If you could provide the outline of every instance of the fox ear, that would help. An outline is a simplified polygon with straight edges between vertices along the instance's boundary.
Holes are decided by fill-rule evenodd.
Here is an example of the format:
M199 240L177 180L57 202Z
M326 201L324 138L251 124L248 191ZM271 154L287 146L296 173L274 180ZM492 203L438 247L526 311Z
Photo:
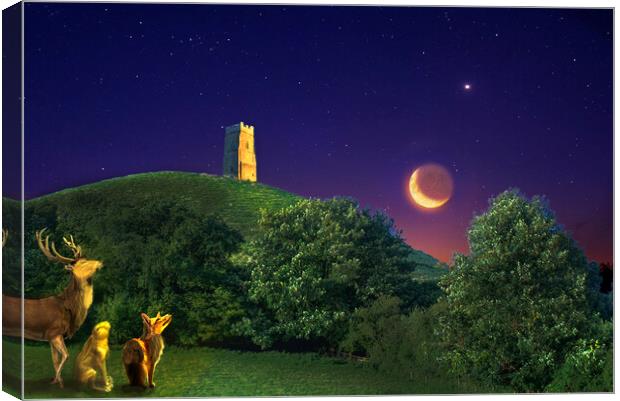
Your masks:
M141 317L144 323L148 325L150 325L150 319L148 315L144 313L141 313Z

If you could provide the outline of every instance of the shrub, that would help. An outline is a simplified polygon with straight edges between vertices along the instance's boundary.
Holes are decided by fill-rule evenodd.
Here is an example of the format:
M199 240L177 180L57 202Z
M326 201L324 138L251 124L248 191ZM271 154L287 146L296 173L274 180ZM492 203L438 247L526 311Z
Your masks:
M131 338L138 337L142 334L142 326L139 317L140 312L144 311L145 300L141 298L131 297L127 294L116 294L105 297L100 303L93 307L93 311L88 315L89 326L93 326L96 322L105 321L111 322L112 326L109 335L109 342L115 344L122 344Z
M369 306L356 310L352 317L347 335L341 344L343 350L348 352L368 355L371 365L382 370L391 371L400 371L399 360L398 356L403 340L407 333L407 328L400 310L400 299L393 296L381 296Z
M440 302L428 308L416 308L407 315L401 314L399 310L400 299L394 297L381 297L368 307L359 309L354 313L347 336L341 344L343 351L367 355L369 365L386 373L419 383L430 392L466 392L479 392L504 391L505 389L480 385L465 374L448 374L449 367L445 362L442 342L435 332L438 316L446 305Z
M440 336L447 341L448 349L447 358L453 372L470 372L479 379L490 383L509 384L517 391L541 391L552 380L553 374L580 335L588 329L589 310L586 285L587 263L583 253L556 222L552 213L541 198L528 200L515 191L508 191L493 199L487 212L475 218L468 232L470 247L470 256L457 255L451 272L442 279L447 308L440 321Z
M552 382L546 387L547 391L556 392L613 392L613 341L612 337L613 328L611 322L601 323L603 333L599 333L599 338L579 339L567 357L563 365L556 371Z
M273 212L263 211L259 220L259 235L248 247L248 269L252 274L248 284L249 296L259 311L251 319L247 318L243 329L259 346L268 347L277 341L300 340L337 344L344 336L349 316L355 308L368 305L382 295L397 295L410 289L412 280L409 275L415 266L408 260L410 249L402 240L392 221L382 214L361 210L355 202L345 199L334 199L329 201L303 200L287 208Z
M56 216L56 210L40 202L29 205L26 229L26 296L33 298L58 294L67 283L68 273L57 263L48 262L38 249L34 237L34 231L47 226L57 244L62 236L71 233L82 246L87 257L104 261L104 267L94 277L94 301L84 326L90 328L99 320L108 320L112 323L111 342L121 343L141 334L142 326L139 313L173 313L173 322L166 331L166 342L184 345L221 344L237 338L232 329L242 317L245 292L243 287L244 273L231 262L232 255L238 251L243 240L239 232L231 228L216 216L202 217L184 207L166 201L152 200L138 205L134 203L120 204L115 209L106 208L98 218L88 222L88 214L78 207L74 213ZM90 329L81 329L73 340L81 341L90 334ZM95 202L97 197L80 199L85 202Z

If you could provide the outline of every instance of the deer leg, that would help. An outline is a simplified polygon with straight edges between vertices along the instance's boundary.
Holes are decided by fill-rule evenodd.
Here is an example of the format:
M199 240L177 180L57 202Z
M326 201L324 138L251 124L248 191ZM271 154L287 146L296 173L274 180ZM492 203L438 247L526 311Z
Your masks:
M50 345L52 360L54 368L54 372L58 372L58 365L59 363L58 354L53 343L50 340ZM56 377L53 377L51 382L56 384Z
M62 369L68 357L68 352L65 345L62 335L59 335L55 337L49 342L53 343L54 347L60 355L60 360L56 369L56 375L53 383L58 383L61 388L65 387L64 386L61 374Z

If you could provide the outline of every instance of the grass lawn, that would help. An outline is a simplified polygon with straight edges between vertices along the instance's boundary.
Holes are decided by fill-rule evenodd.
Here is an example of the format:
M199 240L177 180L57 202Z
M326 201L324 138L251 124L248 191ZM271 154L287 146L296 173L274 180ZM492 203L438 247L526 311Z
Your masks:
M310 353L295 354L278 352L244 352L207 348L186 349L167 346L155 376L156 389L143 391L128 387L121 362L121 347L113 347L108 362L108 369L114 381L114 390L109 393L101 393L78 388L73 380L73 361L79 350L79 346L70 346L70 356L63 370L65 388L61 389L49 383L53 373L49 347L27 345L25 351L25 398L120 397L150 396L154 397L221 396L347 395L416 394L481 392L485 390L466 384L459 385L445 378L430 378L419 380L405 380L378 372L365 364L324 357ZM9 359L19 354L19 343L3 340L3 386L5 390L17 389L19 385L18 375L6 371L17 364Z

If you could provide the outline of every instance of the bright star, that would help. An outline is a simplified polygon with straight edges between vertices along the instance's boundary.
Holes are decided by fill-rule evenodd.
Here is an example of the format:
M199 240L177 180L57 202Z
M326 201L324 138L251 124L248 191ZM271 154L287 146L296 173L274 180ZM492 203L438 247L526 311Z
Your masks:
M465 90L469 90L471 89L471 85L469 84L465 84L464 87Z

